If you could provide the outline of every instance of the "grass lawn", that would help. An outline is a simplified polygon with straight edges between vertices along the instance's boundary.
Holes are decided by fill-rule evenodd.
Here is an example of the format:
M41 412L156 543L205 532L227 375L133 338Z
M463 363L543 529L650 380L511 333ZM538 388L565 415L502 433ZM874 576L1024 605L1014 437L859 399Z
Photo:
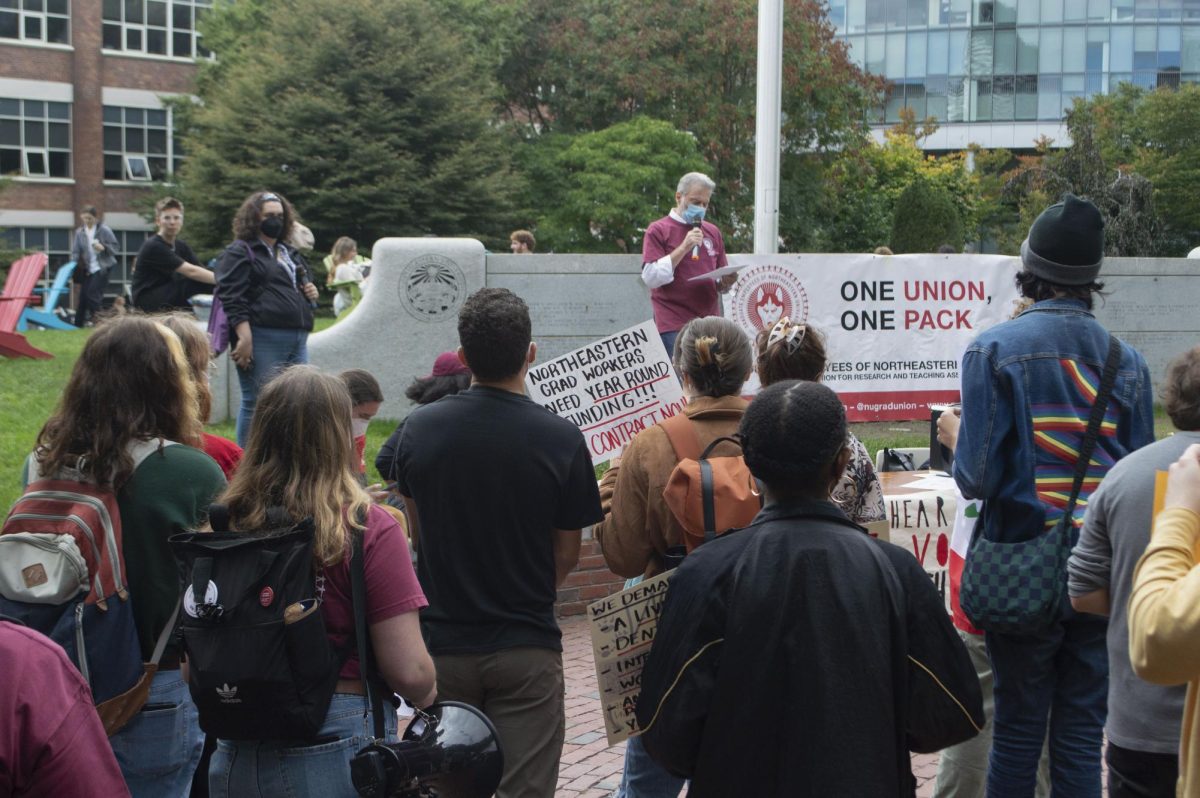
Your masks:
M37 434L57 403L73 364L84 344L89 331L34 331L26 334L31 344L55 355L54 360L0 359L0 508L7 509L20 494L20 470L24 459L31 450ZM852 425L852 430L872 454L882 447L925 447L928 443L928 424L913 422L878 422ZM367 431L368 479L373 482L380 481L373 464L374 456L395 427L395 420L374 420ZM1156 408L1156 437L1160 438L1172 432L1172 426L1161 410ZM234 439L234 422L231 420L208 427L210 432ZM331 318L317 318L316 331L328 328L336 321Z

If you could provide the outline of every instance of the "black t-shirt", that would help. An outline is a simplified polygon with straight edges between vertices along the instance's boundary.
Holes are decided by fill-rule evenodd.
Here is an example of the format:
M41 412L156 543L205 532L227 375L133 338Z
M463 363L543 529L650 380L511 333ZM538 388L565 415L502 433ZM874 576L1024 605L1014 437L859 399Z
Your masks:
M188 308L187 297L182 295L182 286L193 282L176 274L176 269L184 263L199 264L197 256L183 240L176 239L173 245L167 243L160 235L156 234L146 239L137 255L132 287L134 306L146 312L154 312L167 308Z
M579 429L522 395L490 387L476 386L417 409L407 418L400 441L395 475L399 492L415 501L419 519L418 577L430 605L420 614L430 652L437 654L485 653L524 646L561 650L561 635L553 614L556 596L553 529L579 529L602 520L598 488L586 443Z

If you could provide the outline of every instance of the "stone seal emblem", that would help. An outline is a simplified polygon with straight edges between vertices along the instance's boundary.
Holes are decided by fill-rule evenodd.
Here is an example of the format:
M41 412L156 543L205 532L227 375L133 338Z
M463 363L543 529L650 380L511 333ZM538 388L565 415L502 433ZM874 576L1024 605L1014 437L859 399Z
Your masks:
M403 269L399 283L399 297L405 310L416 319L427 322L439 322L455 316L465 299L466 282L463 272L456 262L444 256L433 254L426 254L413 259Z
M780 318L787 316L795 323L806 324L809 313L809 303L806 291L795 272L773 263L747 267L740 273L731 302L733 320L753 337L754 332L771 328Z

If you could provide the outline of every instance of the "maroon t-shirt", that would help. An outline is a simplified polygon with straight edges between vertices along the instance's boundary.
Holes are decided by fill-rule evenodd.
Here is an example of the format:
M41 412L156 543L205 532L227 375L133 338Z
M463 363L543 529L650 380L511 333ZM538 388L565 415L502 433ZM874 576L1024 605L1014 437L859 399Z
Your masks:
M371 624L426 607L428 603L415 575L406 538L394 518L373 504L369 510L364 537L364 565L367 600L366 620ZM349 559L345 557L339 564L324 568L325 585L322 609L328 637L335 647L341 647L353 639L354 624ZM340 679L360 679L357 651L353 649L341 668Z
M701 226L705 241L699 248L699 259L693 260L689 251L675 268L673 282L651 290L651 298L656 326L660 333L677 331L692 319L720 314L716 280L706 280L690 282L689 278L710 272L728 265L722 235L716 226L706 221ZM643 247L643 263L652 263L669 254L680 245L692 226L668 216L652 223L646 230Z
M9 622L0 622L0 751L0 796L70 796L74 798L119 798L130 795L94 705L89 687L61 648L39 633Z

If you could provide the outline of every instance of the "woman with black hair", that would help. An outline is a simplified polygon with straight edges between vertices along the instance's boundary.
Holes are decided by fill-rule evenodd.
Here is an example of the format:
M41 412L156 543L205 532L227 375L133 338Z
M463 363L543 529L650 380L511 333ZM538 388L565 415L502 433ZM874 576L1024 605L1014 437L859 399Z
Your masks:
M749 527L727 533L692 552L673 575L642 683L637 713L644 750L671 773L692 779L688 796L871 796L878 798L916 795L909 751L932 752L977 734L983 723L979 682L933 585L914 557L900 548L869 537L829 499L849 460L844 407L834 392L818 383L790 381L769 386L751 403L739 425L746 464L764 485L765 507Z

